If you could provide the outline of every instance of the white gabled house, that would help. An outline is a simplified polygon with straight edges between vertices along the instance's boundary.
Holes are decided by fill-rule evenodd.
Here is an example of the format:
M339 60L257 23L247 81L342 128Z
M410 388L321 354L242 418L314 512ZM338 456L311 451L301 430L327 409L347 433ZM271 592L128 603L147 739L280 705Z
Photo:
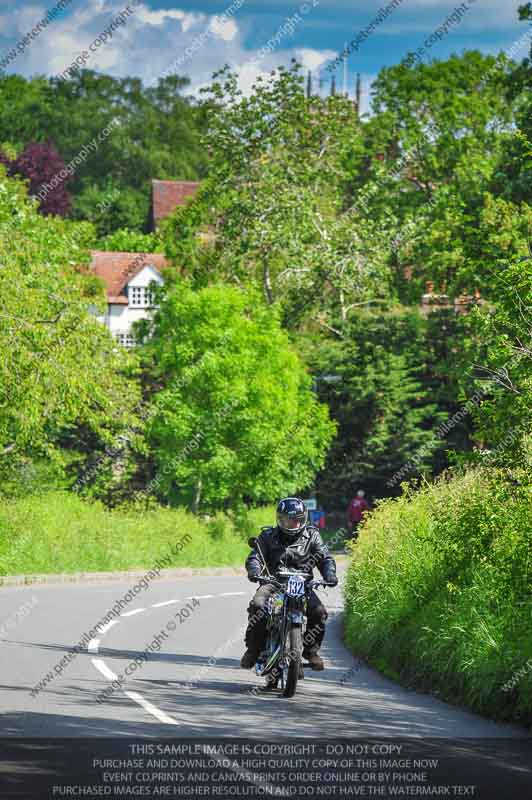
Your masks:
M131 347L134 343L132 332L133 323L148 316L154 308L152 292L150 288L154 283L160 285L164 282L162 273L169 264L162 254L133 253L102 251L92 251L90 268L105 284L107 295L107 310L105 314L96 314L97 318L106 325L114 337L125 347ZM197 181L152 180L152 224L154 231L159 222L164 219L178 207L188 203L197 192L200 185Z
M107 311L103 314L97 314L97 318L106 326L119 343L126 347L131 347L134 343L132 332L133 323L147 317L154 308L153 290L155 285L162 285L164 281L162 272L169 265L163 254L127 253L119 252L92 251L91 271L102 280L106 288L107 298Z

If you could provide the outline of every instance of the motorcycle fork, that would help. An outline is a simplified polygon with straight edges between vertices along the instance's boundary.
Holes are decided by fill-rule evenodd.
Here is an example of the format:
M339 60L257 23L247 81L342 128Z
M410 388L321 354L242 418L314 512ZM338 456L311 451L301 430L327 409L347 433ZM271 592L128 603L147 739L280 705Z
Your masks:
M289 629L296 625L302 627L302 635L303 637L306 629L306 598L295 598L285 597L285 602L283 610L283 615L281 635L281 644L280 663L284 669L287 667L290 659L290 653L286 651Z

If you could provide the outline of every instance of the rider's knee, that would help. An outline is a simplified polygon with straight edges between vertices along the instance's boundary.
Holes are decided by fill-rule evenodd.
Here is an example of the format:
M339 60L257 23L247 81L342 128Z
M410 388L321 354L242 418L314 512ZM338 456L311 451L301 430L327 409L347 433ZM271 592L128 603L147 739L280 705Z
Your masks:
M250 603L248 607L248 615L251 617L255 617L257 622L265 615L266 611L266 599L260 597L258 598L253 598Z

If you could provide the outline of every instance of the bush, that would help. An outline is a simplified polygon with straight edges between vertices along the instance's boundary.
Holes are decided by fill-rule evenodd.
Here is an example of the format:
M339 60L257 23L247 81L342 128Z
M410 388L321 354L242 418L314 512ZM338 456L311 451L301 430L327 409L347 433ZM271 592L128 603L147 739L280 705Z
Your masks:
M417 492L410 488L401 498L382 502L365 523L358 541L352 548L352 559L346 584L346 635L349 646L381 668L418 687L433 690L452 701L463 702L482 713L530 724L532 720L532 529L532 499L530 487L506 484L501 474L486 475L476 471L442 480Z
M182 548L167 566L172 567L242 565L248 552L247 538L273 517L272 509L263 508L248 512L245 519L220 514L209 520L203 520L182 509L155 508L142 513L132 510L107 510L100 502L88 502L71 493L57 491L25 498L4 500L0 509L0 575L39 573L47 574L151 568L157 559L170 555L171 548L188 533L192 540Z

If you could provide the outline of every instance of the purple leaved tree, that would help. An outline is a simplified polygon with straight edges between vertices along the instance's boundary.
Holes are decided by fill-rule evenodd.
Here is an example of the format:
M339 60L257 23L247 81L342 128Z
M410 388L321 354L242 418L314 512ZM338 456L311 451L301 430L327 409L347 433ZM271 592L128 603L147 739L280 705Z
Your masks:
M29 194L36 197L42 189L44 190L40 204L40 212L46 215L52 215L67 216L71 208L71 197L64 184L71 178L67 175L63 180L60 175L61 171L65 169L65 164L52 142L28 144L17 159L10 161L5 154L0 153L0 162L6 166L9 175L19 175L29 180Z

